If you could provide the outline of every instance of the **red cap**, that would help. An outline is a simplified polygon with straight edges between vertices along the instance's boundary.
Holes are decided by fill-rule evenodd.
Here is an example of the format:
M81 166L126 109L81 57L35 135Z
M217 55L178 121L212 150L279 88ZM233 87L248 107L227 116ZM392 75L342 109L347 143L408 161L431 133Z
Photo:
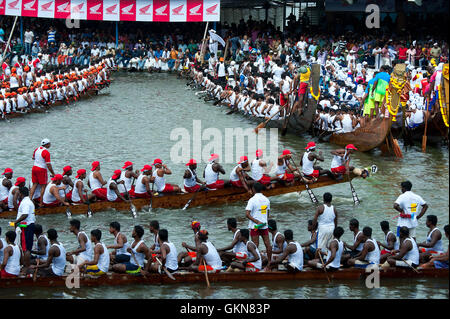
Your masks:
M86 173L86 170L84 169L79 169L77 172L76 178L79 178L81 175Z
M144 165L143 169L141 169L142 172L147 171L151 171L152 170L152 166L147 164L148 165Z
M188 166L192 165L197 164L196 160L194 159L190 159L188 163L185 165Z
M285 149L284 151L283 149L282 155L287 155L291 154L291 151L287 149Z
M15 186L19 186L19 184L24 183L25 183L26 179L23 177L18 177L16 180Z
M263 151L261 149L257 149L259 150L256 150L256 157L261 157L263 155Z
M217 160L219 157L219 155L214 153L212 154L211 155L211 156L208 161L210 161Z
M57 174L52 178L50 179L53 181L63 180L63 176L61 174Z
M248 161L248 157L246 156L241 156L239 161L238 164L240 164L244 162Z
M194 229L199 229L200 227L200 223L197 221L192 221L191 224L191 228Z
M120 177L121 173L121 170L118 169L114 171L114 176L113 174L112 179L116 179Z
M98 161L94 161L92 164L91 172L92 171L94 171L100 164L100 162Z
M133 163L131 161L127 161L123 164L125 165L121 168L124 169L125 169L131 166L133 166Z
M65 166L63 169L63 174L65 174L69 171L72 170L71 166Z
M358 150L357 149L353 144L352 144L348 144L346 147L346 149Z
M4 175L8 173L13 173L13 170L10 168L6 168L4 172L1 174Z
M153 165L158 164L162 164L162 160L158 158L154 160Z
M304 148L307 150L308 150L308 149L316 147L316 146L315 142L310 142L306 145L308 146Z

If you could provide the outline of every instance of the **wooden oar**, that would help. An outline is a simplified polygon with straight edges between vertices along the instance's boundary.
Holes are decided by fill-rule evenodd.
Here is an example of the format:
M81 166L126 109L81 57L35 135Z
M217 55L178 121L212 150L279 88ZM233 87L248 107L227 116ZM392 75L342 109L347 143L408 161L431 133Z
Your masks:
M169 278L175 281L176 279L167 269L162 263L159 259L158 257L155 257L158 262L161 266L162 268Z
M292 161L292 162L296 168L296 169L300 174L300 179L304 184L309 196L312 203L316 204L320 203L319 202L317 198L309 187L307 183L305 182L303 178L304 178L303 175L298 168L298 167L293 159L291 157L290 161Z
M409 264L409 262L408 264L404 258L401 258L405 263L406 264L418 274L420 274L420 272Z
M132 213L134 219L135 218L137 217L137 212L136 208L132 202L125 184L123 185L128 198L130 201L130 209Z
M191 202L195 199L201 189L201 187L199 187L195 192L194 194L185 205L182 209L182 210L186 210L189 206Z
M92 216L92 212L90 208L90 203L89 199L87 195L87 190L85 190L87 202L88 207L87 216L89 218L93 217Z
M278 111L268 119L265 121L259 124L254 130L255 133L258 134L259 130L265 128L269 121L270 121L283 110L286 109L286 106L285 106Z
M66 211L66 216L69 218L71 218L72 214L69 206L67 206ZM66 198L66 189L64 189L64 192ZM70 203L69 204L70 206Z
M134 260L134 261L139 268L141 268L140 271L141 274L146 278L147 278L145 273L144 270L140 267L138 262L133 251L131 247L130 246L131 252L131 254Z
M424 134L422 140L422 152L426 153L427 136L427 132L428 116L428 110L426 110L425 113L425 125ZM429 100L427 104L428 106L429 102Z
M361 204L360 203L360 201L355 190L353 186L349 175L349 171L348 170L347 175L348 179L350 184L352 195L353 200L355 205Z
M331 282L326 269L325 264L321 255L321 251L319 251L318 254L320 259L323 266L324 267L322 267L326 275L328 282L331 283Z
M210 284L208 275L206 262L205 261L203 257L203 259L204 271L207 284L207 287L210 288Z
M37 259L36 263L37 262L35 271L33 275L33 282L36 282L38 269L37 265L38 266L39 266L39 262L40 260L38 259Z
M157 195L159 193L154 193L154 183L152 183L152 188L151 192L152 192L150 200L149 211L148 210L149 214L152 210L152 203L153 197Z

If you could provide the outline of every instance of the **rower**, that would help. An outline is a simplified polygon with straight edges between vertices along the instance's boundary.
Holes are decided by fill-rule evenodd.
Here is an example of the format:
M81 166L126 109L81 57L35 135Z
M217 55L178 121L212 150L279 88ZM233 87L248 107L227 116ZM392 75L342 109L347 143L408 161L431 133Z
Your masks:
M322 175L327 175L332 178L335 179L335 178L331 171L325 170L318 166L314 166L314 161L318 160L319 161L323 162L324 158L321 151L319 151L319 154L315 154L316 146L315 142L309 142L305 148L306 150L302 156L300 163L302 166L302 173L306 179L310 182L314 182Z
M128 192L128 193L131 198L134 194L134 186L132 180L133 179L137 179L138 177L139 171L134 172L133 169L133 163L130 161L126 161L123 167L121 168L125 170L121 172L120 179L122 181L124 181L124 184L120 184L118 185L119 191L120 193L124 193ZM125 190L126 187L126 192Z
M231 268L240 271L238 270L249 272L259 272L262 268L262 260L261 255L256 244L249 240L249 236L250 234L248 229L240 229L240 233L241 235L239 241L245 245L247 252L247 257L244 259L240 259L231 263Z
M272 236L272 257L271 261L273 261L282 254L285 249L287 245L287 241L285 240L285 236L278 231L276 221L272 219L268 220L268 229ZM274 265L276 269L278 264L274 264Z
M416 228L418 224L418 220L424 215L428 208L428 204L424 201L422 197L416 194L411 191L412 187L412 183L409 181L405 181L401 183L401 190L402 194L398 197L394 204L394 209L400 212L397 225L397 236L399 236L399 229L403 226L409 227L409 235L415 239ZM417 215L418 210L420 205L421 208L420 213Z
M268 175L273 165L267 166L267 163L263 160L262 159L263 155L263 151L259 148L256 152L256 158L252 161L251 166L251 176L254 181L259 183L263 185L268 189L272 188L271 182L272 178ZM273 177L274 180L278 179L277 177Z
M268 234L269 232L267 224L268 222L270 210L270 202L268 198L262 194L262 190L265 189L263 185L257 182L253 186L254 196L250 198L247 204L246 209L246 216L249 220L248 227L250 230L251 240L255 243L256 247L259 247L259 236L263 237L263 241L266 248L267 258L270 261L272 257L272 250Z
M158 241L161 248L160 250L161 254L160 261L162 265L160 265L158 261L152 263L148 262L147 267L148 271L152 272L156 272L161 274L163 273L162 266L163 266L171 273L178 271L177 252L176 248L173 243L168 241L168 232L165 228L158 231Z
M35 149L32 159L34 160L34 164L32 170L32 181L33 185L30 191L30 197L32 199L37 186L40 185L41 189L40 204L43 205L43 197L46 186L48 181L47 172L47 168L51 174L50 176L54 178L55 174L52 167L50 154L48 150L51 146L50 140L46 138L41 141L41 146Z
M380 260L380 264L383 264L391 254L393 250L398 250L399 246L399 243L394 233L390 230L388 221L381 221L380 224L381 229L385 235L385 243L377 242L378 245L383 248L380 253L381 255Z
M299 177L301 175L300 174L297 169L294 169L291 164L290 161L292 159L292 155L291 151L286 149L287 150L283 150L282 155L278 156L277 168L275 173L280 181L282 181L288 185L288 186L293 185L294 179ZM288 170L290 173L285 172Z
M82 270L83 270L85 266L85 273L88 275L98 276L105 275L108 271L110 263L110 257L107 249L104 243L100 242L102 233L99 229L95 229L91 231L91 242L95 245L93 250L94 254L92 261L85 261L77 266Z
M35 215L35 205L31 200L29 196L29 191L27 187L24 186L19 188L20 196L21 201L17 211L17 216L13 226L18 227L21 225L22 232L21 243L21 247L23 252L31 251L33 247L33 241L35 224L34 224L36 220Z
M119 181L121 175L121 171L119 170L115 170L113 175L112 176L109 180L106 186L107 194L107 200L111 202L116 202L125 201L130 202L130 200L125 198L125 194L119 192L118 184L123 184L124 182L123 180Z
M166 184L165 181L164 175L171 175L172 171L164 164L163 164L161 159L155 159L153 163L155 170L152 175L151 182L154 182L158 192L163 193L168 193L173 192L178 193L181 191L180 187L176 185Z
M0 181L0 212L3 211L7 211L8 209L8 200L9 190L11 189L12 185L13 170L10 168L6 168L2 174L4 176Z
M388 257L387 261L383 265L383 267L400 267L404 268L417 267L419 264L419 251L416 243L414 239L410 235L408 226L403 226L399 228L400 237L400 244L399 251L395 251L395 255Z
M370 265L379 265L380 261L380 250L378 245L376 241L372 237L372 227L364 227L362 232L364 244L361 252L358 256L347 261L348 266L354 266L358 268L365 268Z
M249 194L253 196L253 194L249 185L253 184L253 181L248 180L249 176L246 173L250 171L250 167L249 165L247 156L241 156L237 166L234 167L230 174L230 181L233 186L238 187L244 187Z
M322 268L326 268L328 271L333 270L338 270L341 266L341 259L343 254L344 248L344 243L340 239L344 233L344 229L339 226L334 229L333 234L333 239L331 240L327 249L325 264L322 264L320 258L314 259L309 261L308 265L312 267L321 269ZM318 249L318 254L322 254L322 250Z
M304 260L303 255L303 251L301 246L298 242L293 240L293 231L291 230L284 231L285 244L286 244L283 248L282 253L270 261L268 265L268 269L277 269L278 265L284 261L287 257L287 262L286 267L288 272L292 272L294 273L303 270L303 264Z
M139 175L136 181L136 185L134 191L134 197L137 198L151 198L152 194L151 188L150 187L152 171L152 166L147 164L141 170L142 173Z
M47 232L49 242L48 257L43 263L39 263L39 265L32 265L31 270L38 268L37 275L41 277L63 276L66 265L66 251L63 245L57 241L58 236L56 229L49 229Z
M159 223L157 220L153 220L151 221L150 222L149 229L151 234L153 235L153 239L154 243L153 244L150 248L150 253L152 257L153 262L156 262L156 258L160 253L160 247L159 234L160 226L159 228Z
M56 207L61 205L70 206L70 204L66 201L65 197L62 197L59 192L60 190L66 188L63 186L61 186L63 180L63 176L60 174L56 174L51 180L52 182L48 184L45 188L43 196L43 206L46 207Z
M332 200L332 193L326 192L323 197L324 204L317 207L313 222L317 226L318 232L318 236L317 240L318 242L317 247L325 251L333 237L333 232L338 222L338 213L334 206L331 204Z
M188 163L185 165L189 167L185 170L185 172L183 177L184 181L183 183L184 185L184 190L189 193L194 193L200 190L202 186L200 185L206 185L206 183L201 181L198 177L196 171L197 167L197 163L194 159L190 159Z
M74 188L74 184L71 178L69 177L72 175L73 171L71 166L66 166L63 168L63 172L62 177L63 175L62 185L64 188L59 191L61 197L66 198L67 201L70 201L72 196L72 192Z
M114 237L114 245L107 246L108 249L114 249L114 251L110 254L110 258L111 264L130 262L130 253L127 252L127 248L130 246L125 235L119 231L121 227L119 222L114 221L110 223L109 231Z
M149 250L142 239L144 234L144 229L141 225L137 225L133 227L132 236L134 240L131 245L127 248L127 252L131 253L130 262L120 263L113 265L113 271L115 272L131 274L137 274L144 269L144 265L145 259L149 257Z
M343 263L349 259L358 257L360 255L364 245L364 237L363 233L359 229L359 221L354 218L349 221L349 227L350 231L352 231L354 235L353 241L353 245L350 245L346 243L344 243L344 247L349 249L351 251L347 252L345 252L342 257Z
M91 172L88 181L88 185L91 189L93 194L95 195L98 200L107 200L107 189L102 187L108 183L103 179L101 172L100 174L100 165L99 161L95 161L92 163Z
M420 266L420 268L433 268L433 267L437 269L449 269L449 249L446 250L448 251L438 256L432 257L429 262ZM445 235L449 240L449 226L448 224L444 226Z
M198 238L200 243L197 248L196 253L197 253L197 257L195 261L188 269L195 272L219 272L222 268L222 261L216 248L208 239L209 234L207 230L200 230L198 233ZM204 261L206 265L206 270L202 261Z
M306 242L301 244L304 250L304 256L305 260L311 260L315 258L316 252L318 248L318 235L317 224L313 222L312 218L311 220L308 220L307 226L307 230L311 233L310 238L310 240Z
M43 230L41 225L36 224L34 228L34 233L36 237L37 241L37 245L36 250L31 250L24 253L24 265L27 269L31 264L36 264L39 259L39 263L47 262L46 261L48 257L48 252L50 248L50 242L46 235L43 234Z
M6 241L7 246L3 248L3 260L0 266L0 278L11 278L18 277L20 270L20 266L22 262L22 257L21 252L19 246L15 244L16 232L12 231L8 231L5 235Z
M436 226L439 219L434 215L427 215L426 220L426 225L429 229L427 236L426 241L421 243L417 243L418 247L423 247L420 252L420 262L423 263L427 262L433 257L443 254L444 250L442 240L442 235L440 230Z
M230 182L219 179L219 174L225 174L225 171L222 166L218 163L219 155L217 154L212 154L208 161L210 161L205 168L203 175L205 179L206 185L208 189L212 190L221 189L229 185Z
M335 175L338 180L341 179L344 174L348 174L349 172L354 170L354 167L349 165L350 161L350 156L353 152L353 151L358 149L352 144L348 144L344 149L338 149L330 152L333 156L331 167L331 172Z
M182 247L186 248L187 252L180 252L177 257L178 264L186 267L191 265L191 264L197 260L197 248L200 244L200 242L198 236L198 232L200 231L201 227L200 223L197 221L192 221L191 224L191 229L193 230L194 234L194 238L195 246L190 246L188 245L184 242L182 242Z
M4 252L5 247L6 249L7 243L4 239L0 238L0 265L2 264L3 260ZM0 236L2 232L2 229L0 226ZM0 277L1 279L1 274Z
M84 189L84 185L83 181L86 177L86 170L84 169L79 169L75 178L73 189L71 193L71 198L72 203L77 204L81 204L86 202L87 201L92 202L90 201L95 201L96 197L93 193L88 195L86 190ZM87 193L84 195L82 193Z
M243 242L240 241L240 231L237 227L237 222L235 218L227 218L227 229L233 233L233 240L230 245L227 246L218 250L220 256L224 263L229 266L234 259L239 259L246 258L247 254L247 250ZM228 252L226 251L232 249L232 252Z
M8 207L10 211L17 211L19 206L20 199L20 195L19 188L24 187L25 187L26 179L23 177L18 177L16 180L15 184L9 189L8 198Z
M69 228L70 232L74 234L77 238L79 246L76 250L66 253L66 258L69 263L79 265L86 261L91 261L93 257L93 254L91 241L84 231L80 231L80 226L81 224L79 220L73 219L70 222L70 226Z

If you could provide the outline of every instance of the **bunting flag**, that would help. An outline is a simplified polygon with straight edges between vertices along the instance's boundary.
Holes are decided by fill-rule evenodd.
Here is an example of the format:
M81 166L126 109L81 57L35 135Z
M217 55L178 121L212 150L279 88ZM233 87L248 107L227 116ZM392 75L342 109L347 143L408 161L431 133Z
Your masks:
M0 0L0 15L65 19L93 20L106 21L128 21L159 22L187 22L220 21L220 0Z

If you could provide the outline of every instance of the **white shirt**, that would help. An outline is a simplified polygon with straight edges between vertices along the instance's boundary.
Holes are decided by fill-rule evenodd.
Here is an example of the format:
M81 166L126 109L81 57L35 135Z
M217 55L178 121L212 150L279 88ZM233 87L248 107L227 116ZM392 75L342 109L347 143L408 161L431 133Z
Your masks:
M28 215L28 217L23 221L28 225L29 225L35 222L35 206L34 204L29 197L30 196L26 196L21 202L18 209L17 219L15 220L19 219L22 215Z
M259 229L266 229L268 228L267 224L268 220L268 214L270 210L270 202L268 198L261 193L257 193L252 197L250 198L246 206L246 210L250 211L250 215L254 218L262 222L267 225ZM256 224L253 221L249 220L248 228L253 229Z
M398 220L397 227L401 227L405 226L409 228L415 228L418 224L417 219L417 215L420 211L419 206L422 206L426 204L422 197L416 194L411 191L406 191L398 197L395 203L397 203L403 211L404 214L409 214L413 215L412 218L403 218L399 217Z

